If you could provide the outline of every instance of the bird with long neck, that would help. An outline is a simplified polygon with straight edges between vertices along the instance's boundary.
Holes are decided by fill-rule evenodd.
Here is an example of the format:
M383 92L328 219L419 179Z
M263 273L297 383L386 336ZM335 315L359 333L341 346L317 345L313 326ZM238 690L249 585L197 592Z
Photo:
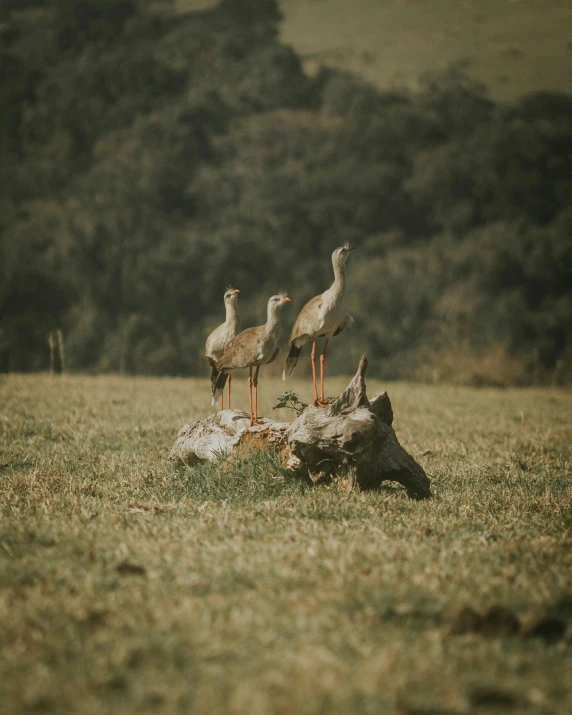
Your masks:
M280 350L279 343L281 333L280 316L281 308L287 303L291 302L289 297L284 294L277 294L270 298L267 305L267 320L265 324L257 327L248 328L237 335L229 342L222 356L217 363L218 376L212 386L212 400L215 405L219 396L223 393L226 381L233 369L249 368L249 376L248 380L250 415L251 425L258 424L258 377L260 366L267 364L275 360Z
M212 367L211 378L211 384L215 383L218 375L217 362L223 356L225 349L230 342L236 335L240 327L240 319L238 311L237 302L239 291L238 289L228 288L224 295L224 302L226 314L225 322L220 325L211 332L206 341L205 350L205 355L207 362ZM231 381L229 378L228 385L228 407L230 410L231 402ZM221 394L220 410L224 409L224 396Z
M323 407L326 403L324 391L326 352L330 338L339 335L353 320L347 311L345 304L346 272L346 263L350 254L354 247L347 244L334 250L332 254L332 262L334 274L334 281L328 290L310 300L301 310L293 327L290 338L289 349L283 373L284 381L290 377L296 365L303 346L309 341L313 340L311 356L314 398L314 405ZM316 366L317 338L325 338L320 358L320 396L318 392Z

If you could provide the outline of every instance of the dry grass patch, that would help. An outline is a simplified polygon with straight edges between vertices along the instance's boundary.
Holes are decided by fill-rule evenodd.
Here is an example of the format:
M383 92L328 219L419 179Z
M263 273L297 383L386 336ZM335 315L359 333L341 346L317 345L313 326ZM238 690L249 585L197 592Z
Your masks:
M240 459L232 473L212 465L177 471L165 459L180 426L209 412L208 382L199 380L13 376L0 379L0 677L3 707L9 712L139 713L143 712L248 713L447 713L492 712L569 713L572 709L571 665L572 491L570 479L572 404L571 393L548 390L477 390L401 384L389 385L399 439L433 477L434 500L413 503L395 484L375 493L347 494L329 486L311 490L287 476L276 458L260 452ZM556 615L568 630L555 640L513 633L451 632L444 615L464 604L483 614L493 605L505 606L522 622L542 614ZM268 414L283 384L266 380L261 391L261 413ZM236 406L247 404L245 386L236 381ZM292 386L306 400L307 383ZM345 386L341 379L328 385L333 393Z

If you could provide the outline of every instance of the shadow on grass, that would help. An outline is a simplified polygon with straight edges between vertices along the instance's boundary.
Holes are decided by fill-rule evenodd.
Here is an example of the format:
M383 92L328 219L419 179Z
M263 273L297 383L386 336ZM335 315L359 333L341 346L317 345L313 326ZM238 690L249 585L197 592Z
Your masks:
M313 487L291 473L282 466L278 452L254 449L249 449L228 458L177 469L178 479L171 484L169 497L204 502L224 503L239 506L287 498L294 500L287 509L295 507L296 516L321 521L344 521L364 518L373 505L390 498L395 508L400 510L411 505L403 486L392 483L385 484L379 489L366 493L348 492L337 484Z
M271 451L251 449L227 459L221 459L215 462L207 462L185 469L181 476L185 492L184 496L203 501L224 502L239 505L250 504L280 497L302 495L310 489L302 480L293 476L281 466L279 454Z

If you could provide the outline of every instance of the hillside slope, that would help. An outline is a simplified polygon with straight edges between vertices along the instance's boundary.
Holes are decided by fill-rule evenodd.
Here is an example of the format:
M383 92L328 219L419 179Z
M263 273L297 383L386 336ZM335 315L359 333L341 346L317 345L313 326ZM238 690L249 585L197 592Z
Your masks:
M354 72L383 89L404 84L413 87L423 72L441 70L452 64L462 63L473 77L486 85L495 99L510 101L528 92L540 90L572 92L572 3L561 0L377 0L281 0L280 4L284 17L281 27L281 39L292 46L302 56L306 70L312 72L325 65ZM176 0L180 9L193 9L216 4L213 0Z

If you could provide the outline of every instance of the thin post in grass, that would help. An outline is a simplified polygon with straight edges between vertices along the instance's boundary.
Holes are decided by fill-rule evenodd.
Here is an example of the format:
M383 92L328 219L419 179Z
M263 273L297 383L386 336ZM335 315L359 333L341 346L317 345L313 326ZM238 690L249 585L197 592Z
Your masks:
M60 371L63 375L65 371L65 361L64 342L62 330L58 329L57 331L58 347L60 362Z
M54 374L55 358L55 340L54 335L51 330L48 336L48 342L50 353L50 374L51 378Z
M125 375L126 357L126 352L127 342L126 329L124 328L121 333L120 358L119 369L120 375Z

